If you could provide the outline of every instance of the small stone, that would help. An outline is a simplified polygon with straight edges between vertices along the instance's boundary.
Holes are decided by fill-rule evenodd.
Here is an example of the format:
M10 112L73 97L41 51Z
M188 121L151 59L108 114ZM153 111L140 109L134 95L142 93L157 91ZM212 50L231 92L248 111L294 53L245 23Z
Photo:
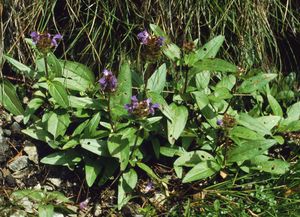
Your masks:
M16 122L19 123L23 120L24 116L22 115L17 115L19 116L15 116L13 117Z
M9 145L7 143L7 138L3 137L0 133L0 163L4 162L4 160L5 162L7 158L7 154L9 151Z
M63 214L54 212L53 215L53 217L64 217L64 215Z
M12 175L7 175L5 178L5 180L8 186L11 187L15 187L17 183L16 182L16 181L13 177Z
M32 213L34 212L33 207L33 202L30 201L27 197L23 197L19 202L20 205L26 209L24 210L28 213Z
M11 126L11 130L15 133L20 133L21 132L21 128L19 124L17 122L13 122L13 124Z
M102 209L100 204L96 204L94 214L93 216L98 217L98 216L102 216Z
M41 190L42 189L40 183L37 184L37 185L32 188L36 190Z
M10 136L11 136L11 130L5 129L3 131L5 135Z
M28 156L20 156L8 165L9 169L11 169L13 171L19 171L25 168L26 166L27 168L28 162Z
M62 182L62 180L58 178L48 178L47 180L51 182L54 186L59 187L60 187L60 186Z
M22 210L17 210L17 211L10 215L10 217L26 217L27 216L26 211Z
M158 207L162 207L166 201L166 196L164 194L160 193L156 193L153 195L155 196L149 199L151 203L152 203L158 206Z
M33 161L36 164L38 164L38 156L37 147L32 143L26 140L24 143L24 147L25 145L24 150L25 152L28 156L29 160Z
M24 104L28 104L29 100L29 98L25 96L24 98L23 96L23 102Z

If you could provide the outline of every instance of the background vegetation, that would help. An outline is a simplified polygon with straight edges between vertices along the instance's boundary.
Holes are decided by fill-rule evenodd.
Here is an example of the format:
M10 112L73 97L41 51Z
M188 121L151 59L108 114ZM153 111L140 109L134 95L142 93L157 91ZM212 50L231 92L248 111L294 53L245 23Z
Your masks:
M286 73L299 70L300 53L295 51L300 48L299 39L300 33L300 1L286 0L221 0L188 0L184 1L172 0L168 1L150 0L109 0L85 1L72 0L60 1L56 0L48 1L22 1L3 0L3 26L4 50L21 60L27 62L32 58L27 54L31 52L24 40L32 30L55 32L61 33L64 37L64 46L57 53L62 56L84 63L99 71L106 65L111 65L119 59L121 51L131 55L133 59L136 58L137 33L145 28L148 28L150 23L157 23L171 37L172 41L179 45L188 40L200 38L202 43L219 34L225 35L227 46L223 46L222 57L229 59L244 68L257 67L261 66L267 69L275 67Z

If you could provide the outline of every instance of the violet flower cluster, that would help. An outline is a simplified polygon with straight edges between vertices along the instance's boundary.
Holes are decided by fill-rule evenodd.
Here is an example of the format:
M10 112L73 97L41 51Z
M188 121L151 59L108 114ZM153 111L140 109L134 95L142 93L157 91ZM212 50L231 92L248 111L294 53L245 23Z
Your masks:
M130 104L126 104L124 107L130 114L135 115L139 117L145 117L149 115L149 114L154 115L155 111L155 109L157 109L159 108L159 104L155 103L155 104L152 103L150 98L139 101L138 100L136 96L132 96L131 98L131 102Z
M102 91L105 92L114 92L116 90L117 86L117 79L113 74L112 72L106 69L104 69L103 72L103 76L99 81L100 86Z
M165 38L160 36L159 37L152 35L149 34L147 30L145 30L141 32L137 35L138 38L141 42L141 44L146 45L151 45L149 46L153 45L152 46L154 45L160 47L164 45Z
M51 34L47 33L32 32L30 35L33 41L33 42L41 52L46 53L50 51L52 47L53 48L56 48L58 45L58 41L62 39L62 35L58 34L55 34L53 37Z

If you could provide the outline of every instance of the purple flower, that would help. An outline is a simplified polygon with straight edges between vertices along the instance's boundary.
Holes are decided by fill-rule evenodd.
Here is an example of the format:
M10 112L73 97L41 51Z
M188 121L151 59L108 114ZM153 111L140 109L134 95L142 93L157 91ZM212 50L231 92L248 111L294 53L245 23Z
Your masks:
M147 193L153 190L154 186L152 182L150 181L148 181L146 187L145 185L145 190L144 188L145 193Z
M222 119L218 119L216 123L217 123L218 126L222 126L223 124L223 120Z
M149 113L152 115L154 115L155 111L155 109L158 109L159 108L159 104L157 103L154 104L152 103L150 98L149 98L145 100L149 109Z
M57 40L61 40L62 38L63 37L59 34L57 34L53 36L51 34L47 33L32 32L30 35L34 44L37 46L38 50L44 53L50 52L51 48L55 47L55 49L58 45L58 44Z
M62 39L62 35L58 34L56 34L56 36L55 34L51 40L51 46L56 47L58 46L57 40L61 40Z
M40 34L36 32L32 32L30 35L32 39L34 44L38 44L36 43L38 42L40 38Z
M115 76L114 76L112 72L106 69L104 69L103 72L103 76L99 81L100 86L102 91L107 92L114 92L116 90L117 84L117 80Z
M157 38L157 45L161 46L160 47L164 45L165 39L165 38L160 36L160 37Z
M147 45L148 43L148 39L150 38L150 34L146 31L148 30L143 30L145 31L140 32L137 36L139 40L140 40L142 44Z
M81 210L82 210L86 209L90 200L90 198L87 198L87 199L81 202L80 202L79 206Z
M137 97L136 96L132 96L131 99L131 103L129 104L125 104L124 107L129 113L140 117L145 117L149 115L149 114L154 115L155 111L155 109L159 108L159 104L155 103L154 105L149 98L141 101L138 101Z

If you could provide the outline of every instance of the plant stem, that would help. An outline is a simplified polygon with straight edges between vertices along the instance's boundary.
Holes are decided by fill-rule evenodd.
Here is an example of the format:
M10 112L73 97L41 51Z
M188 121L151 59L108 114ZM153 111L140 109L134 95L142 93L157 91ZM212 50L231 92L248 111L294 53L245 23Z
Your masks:
M49 75L48 71L47 58L47 54L45 54L43 60L44 58L45 70L45 75L48 80Z
M146 97L147 86L148 82L148 75L147 70L149 65L148 61L145 65L145 68L143 73L144 85L145 83L143 93Z
M187 93L186 92L188 81L188 68L185 73L185 81L184 86L183 93Z
M109 116L109 120L111 127L112 131L115 132L115 126L114 126L111 114L110 102L111 96L110 98L111 94L109 91L108 96L108 109L107 107Z

